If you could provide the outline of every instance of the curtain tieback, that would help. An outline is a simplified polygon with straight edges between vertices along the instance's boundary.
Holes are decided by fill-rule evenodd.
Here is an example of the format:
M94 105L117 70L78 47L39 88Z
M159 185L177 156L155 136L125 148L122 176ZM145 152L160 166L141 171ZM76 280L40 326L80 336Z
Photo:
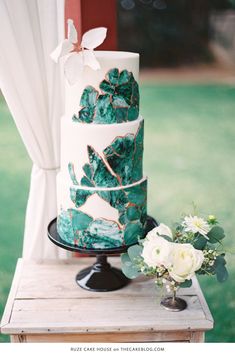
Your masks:
M48 168L49 167L43 167L36 164L34 164L37 168L45 171L54 171L60 169L60 166L56 167L52 167Z

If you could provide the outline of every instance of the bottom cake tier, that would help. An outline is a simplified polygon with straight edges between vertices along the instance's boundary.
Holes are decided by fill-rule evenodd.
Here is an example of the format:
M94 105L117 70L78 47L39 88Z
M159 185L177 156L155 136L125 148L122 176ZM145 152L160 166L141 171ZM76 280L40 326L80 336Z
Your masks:
M110 249L137 243L139 238L144 237L144 233L147 215L147 177L138 182L130 185L112 188L91 188L75 185L66 188L63 177L58 173L57 182L58 216L57 221L57 229L61 238L68 243L82 248L93 249Z

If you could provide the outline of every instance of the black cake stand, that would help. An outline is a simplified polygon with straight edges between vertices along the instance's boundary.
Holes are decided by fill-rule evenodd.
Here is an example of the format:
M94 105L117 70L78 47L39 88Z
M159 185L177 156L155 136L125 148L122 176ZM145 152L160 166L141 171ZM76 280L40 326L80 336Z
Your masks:
M75 245L70 244L61 239L60 235L57 231L57 217L50 222L48 226L48 236L51 241L58 246L65 249L70 251L93 256L96 256L96 262L91 266L87 268L80 271L76 276L76 281L78 285L84 289L91 291L100 292L114 291L123 287L131 280L125 277L121 270L113 267L107 262L107 256L118 255L124 252L126 252L129 246L125 246L117 248L107 249L88 249L79 247ZM155 219L149 216L148 215L146 226L145 235L152 229L158 225Z

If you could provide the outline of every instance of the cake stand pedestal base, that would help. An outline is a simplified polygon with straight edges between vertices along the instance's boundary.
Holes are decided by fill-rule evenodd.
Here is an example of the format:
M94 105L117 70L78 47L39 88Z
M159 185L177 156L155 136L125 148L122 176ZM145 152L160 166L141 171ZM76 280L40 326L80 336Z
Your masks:
M107 261L107 257L110 256L120 255L122 253L126 252L130 246L123 246L118 248L108 249L88 249L79 247L75 245L70 244L64 241L60 236L57 231L57 218L53 219L48 226L48 236L51 241L58 246L67 250L84 254L92 255L96 256L96 262L92 266L80 271L76 276L76 281L78 285L84 289L91 291L98 292L102 292L113 291L121 288L128 284L130 281L120 270L111 266ZM145 236L150 230L158 225L155 219L149 216L148 215L145 233Z
M121 270L113 267L107 262L107 255L97 255L97 260L92 266L85 269L79 272L76 276L76 281L79 286L87 290L99 292L104 292L116 290L121 288L128 284L131 281L125 277Z

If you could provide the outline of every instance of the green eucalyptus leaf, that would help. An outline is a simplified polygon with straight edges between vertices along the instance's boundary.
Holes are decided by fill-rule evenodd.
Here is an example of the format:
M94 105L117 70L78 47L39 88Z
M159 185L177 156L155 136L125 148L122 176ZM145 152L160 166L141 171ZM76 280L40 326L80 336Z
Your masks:
M192 285L192 280L191 279L189 280L185 280L184 282L180 283L180 287L183 288L191 287Z
M226 265L226 261L224 257L224 254L221 254L217 256L214 264L215 268L220 267L222 264L222 266Z
M211 243L216 243L221 241L225 236L223 228L222 228L219 226L214 226L214 228L213 226L207 235L209 239L210 244Z
M139 276L140 274L139 270L137 269L135 265L132 264L131 260L128 255L129 254L122 254L121 257L122 267L122 271L127 278L132 279L133 279Z
M228 278L228 272L225 266L221 266L217 268L216 269L216 275L218 282L222 282L221 283L226 281Z
M132 263L130 258L128 254L127 253L123 253L122 255L121 253L121 260L122 264L126 266L127 267L132 266Z
M195 248L199 250L204 250L205 247L207 243L207 239L203 236L201 234L197 233L194 238L193 243L194 248Z
M143 250L143 247L138 244L137 244L135 245L134 245L130 247L129 247L127 252L129 257L133 264L134 262L135 264L135 260L139 258L139 256L140 258Z
M217 279L219 282L223 282L227 280L228 278L228 272L225 266L226 265L226 261L223 254L222 254L218 256L217 257L214 264L215 271L216 273Z

